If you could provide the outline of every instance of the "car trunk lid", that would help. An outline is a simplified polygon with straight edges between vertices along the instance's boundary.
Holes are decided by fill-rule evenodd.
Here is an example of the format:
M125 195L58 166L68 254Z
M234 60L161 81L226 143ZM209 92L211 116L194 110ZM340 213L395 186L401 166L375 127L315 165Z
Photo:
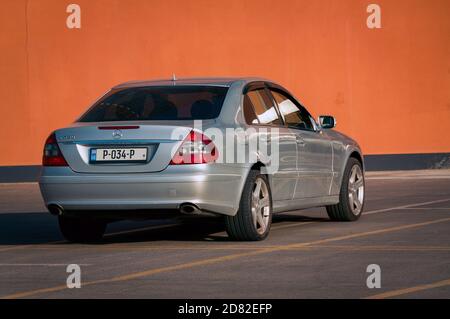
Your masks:
M73 171L83 173L142 173L163 171L169 164L173 154L192 129L191 125L167 124L130 123L106 123L77 123L71 127L58 130L55 133L58 144L65 159ZM97 162L93 161L92 153L97 149L136 149L147 149L147 156L145 160L140 162L130 161L113 161Z

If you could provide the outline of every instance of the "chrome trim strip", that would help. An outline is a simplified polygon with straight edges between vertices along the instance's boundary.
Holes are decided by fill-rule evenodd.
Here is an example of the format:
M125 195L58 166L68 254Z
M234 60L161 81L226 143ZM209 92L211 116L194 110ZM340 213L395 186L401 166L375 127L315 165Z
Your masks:
M85 146L98 145L148 145L166 143L172 143L177 142L180 140L158 139L152 139L146 140L138 139L134 140L131 139L127 140L92 140L70 141L57 141L60 143L69 145L70 144L87 145Z

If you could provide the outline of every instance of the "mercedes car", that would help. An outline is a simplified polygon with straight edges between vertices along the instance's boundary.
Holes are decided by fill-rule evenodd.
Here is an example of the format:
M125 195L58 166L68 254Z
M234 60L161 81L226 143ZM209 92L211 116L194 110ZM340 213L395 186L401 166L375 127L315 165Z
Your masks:
M360 217L364 206L364 163L361 149L353 139L335 130L336 120L332 115L322 115L315 119L295 96L282 86L270 80L250 78L193 78L126 82L110 89L70 126L56 130L49 135L44 146L42 171L39 182L42 195L49 212L58 218L61 232L67 240L77 242L100 241L109 222L128 219L145 219L184 216L208 216L222 218L230 239L245 241L263 240L270 231L273 214L314 207L325 207L330 219L337 221L355 221Z

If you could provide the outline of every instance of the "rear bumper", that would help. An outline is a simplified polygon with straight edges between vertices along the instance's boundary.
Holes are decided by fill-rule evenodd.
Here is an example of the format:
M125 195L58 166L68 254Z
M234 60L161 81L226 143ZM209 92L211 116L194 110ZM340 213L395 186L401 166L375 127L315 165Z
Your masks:
M39 182L42 195L46 205L57 205L66 210L84 210L88 211L107 210L113 211L146 209L150 210L159 209L178 209L182 203L192 203L196 205L202 210L227 215L235 215L238 209L242 188L247 172L246 167L214 164L170 166L162 172L154 173L119 174L96 174L76 173L67 167L44 167Z

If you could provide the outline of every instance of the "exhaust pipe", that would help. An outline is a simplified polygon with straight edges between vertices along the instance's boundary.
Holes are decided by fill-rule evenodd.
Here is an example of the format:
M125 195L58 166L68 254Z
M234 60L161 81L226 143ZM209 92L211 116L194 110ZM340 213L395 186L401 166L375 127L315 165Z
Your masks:
M53 215L58 216L62 215L64 211L62 207L56 204L50 204L48 207L49 212Z
M201 212L201 211L195 204L189 203L184 203L182 204L181 204L179 209L181 213L190 215L195 214L200 214Z

